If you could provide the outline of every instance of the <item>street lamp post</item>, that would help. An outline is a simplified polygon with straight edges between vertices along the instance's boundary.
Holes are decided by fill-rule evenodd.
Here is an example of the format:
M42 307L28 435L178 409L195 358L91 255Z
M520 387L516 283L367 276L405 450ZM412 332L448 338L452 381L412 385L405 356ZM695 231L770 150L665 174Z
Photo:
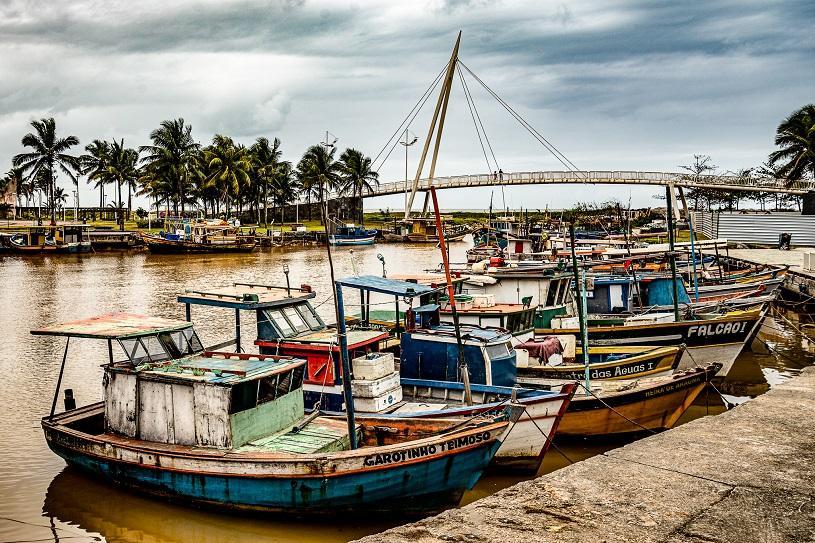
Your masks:
M408 186L408 148L417 142L418 139L406 126L403 136L404 139L398 142L405 148L405 205L404 203L405 210L407 213Z

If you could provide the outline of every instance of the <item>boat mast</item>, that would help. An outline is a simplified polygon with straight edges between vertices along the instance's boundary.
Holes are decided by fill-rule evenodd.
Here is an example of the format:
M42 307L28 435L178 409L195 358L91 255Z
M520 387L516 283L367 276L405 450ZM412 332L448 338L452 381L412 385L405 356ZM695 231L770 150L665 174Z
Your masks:
M438 121L438 128L429 176L429 185L432 186L438 154L448 102L457 60L461 35L461 30L456 40L450 60L448 64L447 71L439 96L419 161L413 184L405 209L404 220L410 219L410 214L432 138ZM425 199L425 210L426 212L427 199Z
M590 395L590 381L589 352L587 319L586 294L586 272L584 268L581 279L577 261L575 245L575 232L573 221L569 226L571 242L571 252L572 266L575 284L575 291L578 295L575 300L577 308L582 347L584 366L585 394Z
M324 221L324 229L326 237L326 245L329 264L331 284L333 289L335 312L337 323L337 333L342 369L342 381L350 448L353 450L357 448L356 429L353 396L351 388L351 372L347 341L343 299L342 286L336 282L333 265L331 246L328 227L328 207L326 202L320 206ZM333 358L331 345L329 347L329 356ZM317 405L314 410L319 410L321 406Z
M674 228L673 201L675 196L673 183L669 183L666 187L667 217L668 236L669 244L669 259L671 271L673 300L674 314L676 323L680 321L678 294L676 263L675 249Z
M440 213L435 188L431 185L429 190L433 203L436 226L439 239L439 244L442 255L448 293L458 350L458 366L461 379L464 386L464 399L467 406L472 405L472 399L468 367L465 359L460 329L459 319L456 307L455 296L455 290L453 286L449 264L449 257L447 252Z

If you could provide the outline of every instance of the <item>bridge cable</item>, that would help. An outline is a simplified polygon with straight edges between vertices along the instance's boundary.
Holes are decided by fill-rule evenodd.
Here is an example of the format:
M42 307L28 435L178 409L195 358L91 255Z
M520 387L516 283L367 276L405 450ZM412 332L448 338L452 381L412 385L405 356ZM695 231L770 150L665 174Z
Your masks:
M561 162L566 168L575 173L583 173L580 169L550 142L493 90L467 66L463 62L459 61L462 66L501 104L516 120Z
M413 121L436 87L447 69L447 65L445 65L430 85L425 91L394 132L380 150L371 163L375 164L382 154L390 145L392 140L399 134L403 132L403 127L408 126ZM384 163L385 159L381 162ZM397 141L398 144L398 136Z
M428 100L432 94L432 90L437 86L439 79L436 83L431 89L431 93L426 94L418 109L415 112L411 118L407 119L407 123L403 122L405 128L409 127L418 115L425 104ZM380 162L379 167L381 168L396 148L400 141L400 139L396 138L387 154ZM401 133L401 126L399 130Z
M494 163L496 169L499 169L499 165L496 157L485 129L479 113L475 104L474 98L463 74L459 69L459 74L461 77L462 82L465 89L465 94L469 95L469 98L472 104L477 120L485 139Z
M459 69L458 75L462 85L467 103L476 131L477 135L488 170L488 171L492 171L492 167L487 154L482 137L473 109L473 104L471 104L471 100L463 81L463 77L461 72ZM496 167L497 169L497 162Z
M465 95L468 99L468 104L472 102L472 109L475 113L478 123L486 141L495 166L494 171L490 166L488 160L488 173L491 171L495 172L501 169L500 168L482 121L475 104L474 98L468 86L462 70L459 70L459 74L465 91ZM502 206L503 210L507 210L504 184L500 184L502 199ZM475 130L479 130L477 126ZM482 145L482 152L483 150L483 143Z
M587 175L532 126L505 101L482 80L465 64L459 59L459 63L477 82L511 114L519 123L523 127L536 139L565 167L571 172L586 179Z

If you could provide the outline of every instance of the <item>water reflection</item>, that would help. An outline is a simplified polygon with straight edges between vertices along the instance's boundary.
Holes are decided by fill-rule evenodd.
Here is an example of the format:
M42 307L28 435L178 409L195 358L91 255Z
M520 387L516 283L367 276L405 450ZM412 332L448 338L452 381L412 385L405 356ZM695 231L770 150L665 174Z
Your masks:
M193 541L201 543L242 542L257 542L280 543L295 540L303 542L345 541L397 525L398 521L386 522L370 518L365 523L334 518L305 522L278 517L268 520L260 517L230 513L222 513L209 509L197 509L174 504L167 501L141 495L99 482L72 468L66 468L56 476L48 487L43 506L43 516L50 518L58 525L76 527L92 534L100 534L109 541L134 542L180 542Z
M389 525L377 517L342 521L322 519L299 521L292 519L239 516L177 505L102 484L71 469L49 451L43 439L38 419L49 410L64 340L57 338L33 338L28 330L70 318L82 318L109 311L124 311L183 318L183 307L176 303L176 296L185 289L227 284L233 281L283 284L282 264L289 265L293 285L307 283L316 288L320 315L329 322L334 322L324 248L262 251L248 255L157 256L144 253L107 253L88 257L0 258L0 280L7 288L0 290L0 373L0 404L0 517L0 533L0 541L45 540L95 541L104 538L111 541L344 541L383 529ZM815 362L815 354L802 349L803 338L798 329L812 321L790 312L768 318L752 351L741 355L728 378L717 386L729 403L742 403ZM382 274L377 252L383 254L390 274L435 267L439 251L431 245L383 245L335 252L337 277L358 273ZM106 358L105 345L91 341L72 342L64 383L73 389L81 405L101 399L101 364ZM607 441L558 441L543 463L542 474L631 442L630 438ZM234 313L214 308L194 308L193 318L206 345L231 337ZM712 388L698 398L679 423L723 411L727 408L718 393ZM488 474L463 500L467 503L517 482L519 478ZM462 262L467 245L459 243L451 247L451 259ZM250 314L245 314L244 330L254 329Z

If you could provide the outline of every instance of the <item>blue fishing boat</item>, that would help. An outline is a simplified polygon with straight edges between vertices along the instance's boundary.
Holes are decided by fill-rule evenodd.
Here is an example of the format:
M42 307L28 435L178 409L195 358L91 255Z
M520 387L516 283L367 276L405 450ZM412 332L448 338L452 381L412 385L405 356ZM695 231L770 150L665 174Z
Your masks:
M336 246L346 246L369 245L374 244L379 230L371 229L365 229L364 227L351 224L347 225L337 226L334 233L329 235L329 244Z
M50 415L41 419L48 447L72 465L95 476L128 488L172 499L222 508L303 515L380 511L400 514L432 512L457 503L464 491L475 484L519 416L522 408L508 404L469 417L429 418L368 417L355 421L352 410L340 417L304 412L302 384L307 361L286 356L204 351L191 323L129 314L112 314L31 331L37 335L68 337ZM76 408L66 394L66 411L56 415L55 410L71 338L94 338L108 341L109 360L104 367L104 401ZM114 361L113 346L121 347L125 358Z
M533 390L515 387L515 355L510 346L511 335L505 329L462 326L465 357L470 368L472 405L466 405L463 385L455 374L457 355L455 339L450 334L450 325L439 323L439 306L408 308L406 323L401 315L397 328L405 332L398 339L388 331L368 326L371 313L370 293L391 297L396 305L433 296L438 290L428 285L369 276L340 279L337 287L359 291L368 303L363 305L364 324L347 329L344 335L351 360L353 400L356 416L360 421L372 417L454 417L489 412L513 400L524 407L525 412L501 446L494 460L497 466L514 470L537 471L575 389L574 383L565 383L550 390ZM236 311L239 341L239 314L243 310L256 312L257 332L256 344L262 353L293 356L307 360L303 386L307 407L342 414L346 404L341 358L342 348L337 341L337 331L325 325L309 302L315 294L305 285L298 288L238 283L230 286L186 292L177 299L187 307L187 316L191 315L191 305L216 306ZM396 370L393 349L400 346L402 375Z

